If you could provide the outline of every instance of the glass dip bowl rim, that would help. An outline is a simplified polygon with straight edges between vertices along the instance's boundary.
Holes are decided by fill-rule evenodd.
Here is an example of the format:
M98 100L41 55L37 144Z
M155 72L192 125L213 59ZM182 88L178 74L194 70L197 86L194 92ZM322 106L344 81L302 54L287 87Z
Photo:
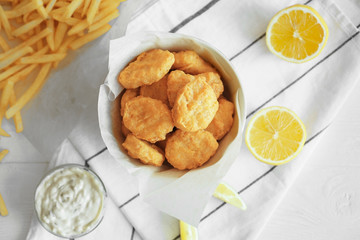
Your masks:
M35 214L38 221L43 228L50 233L58 237L63 238L69 239L78 238L87 235L98 227L102 221L104 217L104 213L106 202L107 195L107 191L105 186L103 182L96 172L90 169L89 167L82 165L74 163L70 163L68 164L62 164L55 167L47 171L41 179L36 188L34 196L34 204ZM85 171L89 172L92 176L100 182L102 193L103 191L103 201L100 214L95 224L90 228L88 230L76 235L68 235L70 236L58 235L60 234L54 232L46 226L40 218L39 213L36 207L36 198L39 187L40 187L45 179L50 176L54 173L60 170L64 169L68 169L69 168L78 168L84 171Z

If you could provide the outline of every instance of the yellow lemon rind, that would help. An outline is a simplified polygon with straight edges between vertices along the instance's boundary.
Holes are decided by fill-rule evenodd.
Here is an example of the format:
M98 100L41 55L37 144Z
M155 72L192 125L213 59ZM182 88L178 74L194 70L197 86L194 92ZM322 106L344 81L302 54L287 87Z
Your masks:
M294 159L302 150L303 146L304 146L307 135L306 133L306 129L303 123L299 117L291 110L285 107L279 106L271 106L273 107L268 107L261 110L254 115L249 122L245 132L245 142L249 150L255 158L264 163L271 165L281 165L286 163ZM258 155L253 149L249 140L250 133L249 135L249 133L254 123L258 118L259 116L264 115L268 112L275 110L280 110L285 111L291 114L294 118L300 125L303 131L303 137L299 144L299 147L296 152L291 155L287 158L283 160L279 160L277 161L263 158L263 157Z
M180 228L180 234L181 240L197 240L199 239L198 234L197 228L187 223L180 220L179 222Z
M325 21L317 11L313 8L309 6L305 5L296 4L296 5L291 6L281 10L271 19L267 27L266 34L266 44L269 50L275 55L286 61L296 63L303 63L311 60L318 56L321 53L327 42L329 33L327 25ZM313 54L301 60L290 58L285 57L274 49L273 48L270 42L270 38L271 34L269 34L272 27L276 20L286 12L288 12L295 9L304 10L307 12L312 13L315 18L316 18L323 28L325 33L325 36L322 43L320 45L319 49Z
M219 184L217 188L213 194L214 197L225 202L243 210L246 210L247 208L246 204L245 203L241 198L236 190L226 183L223 182ZM222 187L226 189L232 193L230 194L226 194L226 193L221 191L221 189Z

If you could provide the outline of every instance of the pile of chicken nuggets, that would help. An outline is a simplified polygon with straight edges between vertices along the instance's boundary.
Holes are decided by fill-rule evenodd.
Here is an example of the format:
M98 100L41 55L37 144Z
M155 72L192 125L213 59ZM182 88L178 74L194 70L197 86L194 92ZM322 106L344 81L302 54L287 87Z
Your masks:
M201 166L209 160L216 152L219 145L218 143L230 130L233 124L234 104L226 99L222 94L225 89L219 73L214 67L199 56L196 52L189 50L175 52L159 49L153 49L142 53L133 61L128 64L119 74L118 81L125 88L121 99L120 106L122 133L126 138L122 145L127 151L129 156L138 159L143 163L161 167L165 160L175 168L180 170L193 169Z

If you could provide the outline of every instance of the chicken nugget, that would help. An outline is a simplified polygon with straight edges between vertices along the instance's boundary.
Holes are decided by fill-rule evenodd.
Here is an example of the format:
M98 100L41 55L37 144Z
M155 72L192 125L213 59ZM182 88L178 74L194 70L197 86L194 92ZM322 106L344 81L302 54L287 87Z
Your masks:
M218 147L218 143L211 133L203 130L200 130L196 132L187 132L180 130L176 130L175 133L170 136L167 141L165 149L165 154L166 158L171 165L175 168L180 170L189 169L193 169L203 165L206 162L214 155Z
M209 131L214 136L216 140L219 140L223 138L230 130L233 124L234 104L224 98L220 98L219 101L219 108L213 120L212 121L206 129L206 131Z
M170 51L158 49L154 49L141 53L134 62L132 62L119 73L118 79L119 83L125 88L130 89L136 88L143 85L150 85L153 83L158 81L166 75L169 71L175 60L174 56Z
M195 52L190 50L186 50L186 51L175 52L174 55L175 57L175 61L172 67L172 69L176 69L184 71L186 73L195 75L207 72L217 72L215 68L210 64L204 60Z
M175 70L170 73L168 77L167 93L170 106L172 107L174 104L177 95L179 90L185 86L188 83L198 78L204 78L204 79L213 89L217 98L221 95L224 90L223 82L221 81L220 76L219 74L213 72L209 72L196 75L187 74L180 70Z
M132 132L128 131L130 130L126 128L124 124L123 120L121 120L121 131L124 137L125 137Z
M218 109L219 104L217 100L216 96L213 90L202 78L198 78L186 84L179 92L175 101L174 106L172 110L172 115L174 123L176 127L185 131L192 132L207 128L207 127L213 119Z
M214 72L206 72L208 73L204 73L196 75L195 77L201 77L199 76L205 77L205 81L211 86L214 91L217 98L222 94L224 90L224 86L219 74Z
M160 80L150 85L144 85L140 87L140 95L145 97L149 97L151 98L160 100L165 104L169 106L169 104L167 92L167 87L168 75L166 75Z
M129 134L126 138L122 145L128 152L129 156L140 160L142 163L157 166L161 166L163 163L165 159L164 154L162 150L156 146L145 141L141 140L137 138L132 134Z
M120 109L121 115L122 116L124 115L125 107L126 103L130 100L138 96L139 94L139 89L137 88L135 89L126 89L121 99L120 105Z
M172 107L174 104L175 100L177 96L178 91L186 85L186 84L195 79L195 77L193 75L187 74L180 70L176 70L169 73L171 74L168 75L167 90L167 94L170 106Z
M125 106L125 110L123 120L126 127L138 138L154 143L158 141L166 139L166 134L172 131L174 126L172 121L171 112L167 106L159 100L147 97L139 96L134 98L127 102Z

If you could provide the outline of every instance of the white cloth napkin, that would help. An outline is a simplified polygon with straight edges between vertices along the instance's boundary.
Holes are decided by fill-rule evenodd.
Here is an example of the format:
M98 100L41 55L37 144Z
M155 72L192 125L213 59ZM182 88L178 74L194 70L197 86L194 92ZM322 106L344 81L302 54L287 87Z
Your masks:
M296 1L266 0L239 1L201 0L195 1L159 0L151 2L146 10L135 16L128 26L127 34L143 31L152 31L179 32L200 38L212 44L225 54L231 61L241 78L247 101L247 120L262 107L278 105L290 108L302 119L306 126L308 138L300 155L288 164L276 167L264 164L255 160L243 143L240 155L224 179L237 190L248 206L246 211L239 210L214 198L210 198L199 224L200 239L256 239L261 230L308 159L312 151L321 137L322 133L329 125L351 91L360 75L360 39L359 35L360 17L360 5L354 1L338 1L341 7L329 0ZM80 118L79 123L58 149L51 162L51 166L67 163L87 164L99 174L106 186L109 194L107 210L103 221L97 229L82 239L179 239L178 220L158 211L140 199L137 189L136 179L125 171L121 165L111 157L102 141L97 123L96 106L89 106ZM315 8L325 20L329 28L328 42L321 54L311 61L301 64L288 63L276 57L267 50L264 37L268 22L277 11L296 3L306 4ZM34 219L27 239L58 239L47 233Z

